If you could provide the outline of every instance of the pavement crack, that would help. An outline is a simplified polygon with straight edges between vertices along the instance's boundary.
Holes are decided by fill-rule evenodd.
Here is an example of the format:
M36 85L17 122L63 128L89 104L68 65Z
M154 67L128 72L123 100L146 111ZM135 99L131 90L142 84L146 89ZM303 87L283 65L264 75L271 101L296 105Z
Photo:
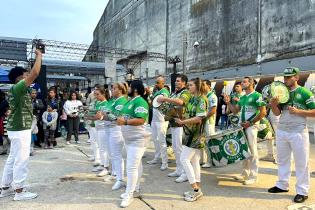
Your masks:
M141 196L137 198L144 203L146 205L152 210L157 210L147 202L144 200L142 196Z

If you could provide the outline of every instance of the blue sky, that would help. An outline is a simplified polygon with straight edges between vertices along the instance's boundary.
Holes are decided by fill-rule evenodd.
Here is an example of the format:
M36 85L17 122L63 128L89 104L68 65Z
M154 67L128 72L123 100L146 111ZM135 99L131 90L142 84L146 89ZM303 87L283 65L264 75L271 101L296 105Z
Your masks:
M93 32L109 0L45 0L2 0L0 6L0 36L16 37L21 38L37 38L63 41L70 42L90 44L93 38Z

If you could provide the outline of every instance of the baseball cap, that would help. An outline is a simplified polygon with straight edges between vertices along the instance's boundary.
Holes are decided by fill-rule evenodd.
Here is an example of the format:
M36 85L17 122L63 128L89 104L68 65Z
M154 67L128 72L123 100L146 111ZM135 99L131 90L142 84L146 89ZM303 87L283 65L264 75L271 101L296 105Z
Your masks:
M299 74L300 70L299 68L295 67L289 67L285 69L283 73L283 76L294 76L298 74Z

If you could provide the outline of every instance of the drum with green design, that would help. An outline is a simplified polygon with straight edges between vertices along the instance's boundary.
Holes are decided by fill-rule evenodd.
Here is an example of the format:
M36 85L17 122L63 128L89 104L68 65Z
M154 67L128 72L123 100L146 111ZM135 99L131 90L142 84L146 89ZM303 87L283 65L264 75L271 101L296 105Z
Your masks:
M247 159L250 155L250 153L246 136L242 128L233 128L225 131L216 135L211 136L207 144L207 148L211 154L212 164L217 167L221 167L230 164L236 163L242 160Z

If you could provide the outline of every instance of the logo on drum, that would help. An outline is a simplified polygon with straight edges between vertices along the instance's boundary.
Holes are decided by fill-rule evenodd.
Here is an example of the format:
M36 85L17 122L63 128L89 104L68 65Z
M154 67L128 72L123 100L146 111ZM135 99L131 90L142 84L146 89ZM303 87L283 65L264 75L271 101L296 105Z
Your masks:
M237 141L233 139L230 139L226 141L223 146L224 150L226 154L233 157L234 156L238 155L240 151L240 146Z

